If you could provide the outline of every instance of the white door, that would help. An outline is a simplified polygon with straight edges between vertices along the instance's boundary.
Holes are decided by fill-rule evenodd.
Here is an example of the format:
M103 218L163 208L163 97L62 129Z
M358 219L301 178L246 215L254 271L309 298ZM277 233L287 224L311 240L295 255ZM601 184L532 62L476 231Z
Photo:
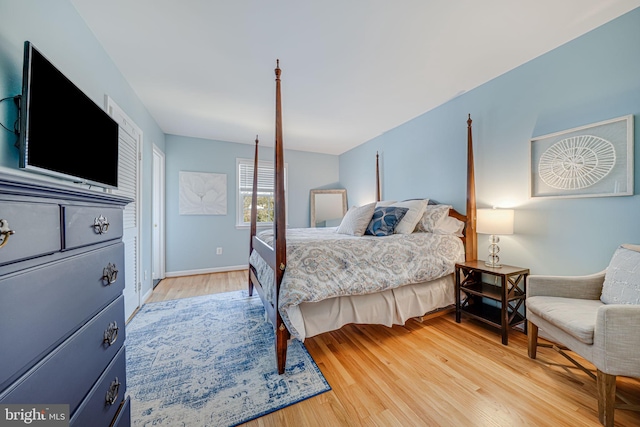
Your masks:
M165 157L163 152L153 145L153 154L152 211L152 221L153 225L152 236L152 277L155 286L157 280L162 280L165 276L164 215L165 172Z
M125 305L125 318L129 319L135 311L141 304L141 285L139 276L140 256L139 252L140 232L140 191L142 131L115 103L111 98L107 97L107 111L119 125L119 152L118 189L114 190L114 194L125 196L134 200L124 208L124 228L123 241L125 245L125 287L124 291Z

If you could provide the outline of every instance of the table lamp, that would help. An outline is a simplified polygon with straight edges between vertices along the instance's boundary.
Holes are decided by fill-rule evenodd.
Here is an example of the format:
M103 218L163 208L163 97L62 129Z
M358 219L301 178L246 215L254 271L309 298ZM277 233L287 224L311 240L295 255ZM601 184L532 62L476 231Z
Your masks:
M489 234L489 251L488 258L485 263L488 267L501 268L500 259L498 255L500 249L498 245L499 239L498 235L506 235L513 234L514 228L514 210L510 209L477 209L477 216L476 232L480 234Z

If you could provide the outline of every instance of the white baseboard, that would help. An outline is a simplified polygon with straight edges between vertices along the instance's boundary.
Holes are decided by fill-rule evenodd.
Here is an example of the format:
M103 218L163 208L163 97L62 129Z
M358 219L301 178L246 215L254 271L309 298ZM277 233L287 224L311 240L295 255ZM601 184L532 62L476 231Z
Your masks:
M248 269L248 265L240 265L238 266L232 266L212 268L207 269L191 270L168 272L165 273L165 277L178 277L194 275L215 273L232 271L243 270Z
M153 289L149 289L147 293L146 293L142 296L143 306L146 302L151 296L153 292Z

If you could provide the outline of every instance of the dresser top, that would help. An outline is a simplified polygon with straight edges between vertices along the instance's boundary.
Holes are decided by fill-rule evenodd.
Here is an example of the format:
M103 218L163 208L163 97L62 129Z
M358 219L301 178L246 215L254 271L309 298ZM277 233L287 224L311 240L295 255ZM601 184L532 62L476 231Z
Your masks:
M86 202L103 203L123 206L133 201L132 199L123 196L110 193L83 188L76 186L44 180L29 176L0 172L0 195L8 195L30 197Z

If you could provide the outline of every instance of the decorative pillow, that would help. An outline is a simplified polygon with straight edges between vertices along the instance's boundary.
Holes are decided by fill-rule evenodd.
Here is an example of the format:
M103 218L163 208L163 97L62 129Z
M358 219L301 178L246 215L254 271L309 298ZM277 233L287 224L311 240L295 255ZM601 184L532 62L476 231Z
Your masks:
M373 216L365 232L366 235L382 236L386 236L394 234L394 231L402 219L409 210L408 208L388 206L390 207L376 207L374 211Z
M451 205L428 205L417 226L417 230L425 232L434 232L435 229L437 229L441 221L443 221L448 215Z
M375 202L358 207L355 206L350 208L342 220L337 230L337 233L358 236L362 236L372 218L376 203Z
M621 245L615 252L606 271L600 300L606 304L640 304L640 246L636 245Z
M459 237L463 237L463 231L465 226L464 222L450 216L445 216L442 220L438 222L433 230L433 234L452 234Z
M401 202L394 203L391 207L398 207L407 208L408 211L396 227L395 232L397 234L409 234L413 233L417 224L424 213L428 203L428 199L418 199L416 200L408 200Z

